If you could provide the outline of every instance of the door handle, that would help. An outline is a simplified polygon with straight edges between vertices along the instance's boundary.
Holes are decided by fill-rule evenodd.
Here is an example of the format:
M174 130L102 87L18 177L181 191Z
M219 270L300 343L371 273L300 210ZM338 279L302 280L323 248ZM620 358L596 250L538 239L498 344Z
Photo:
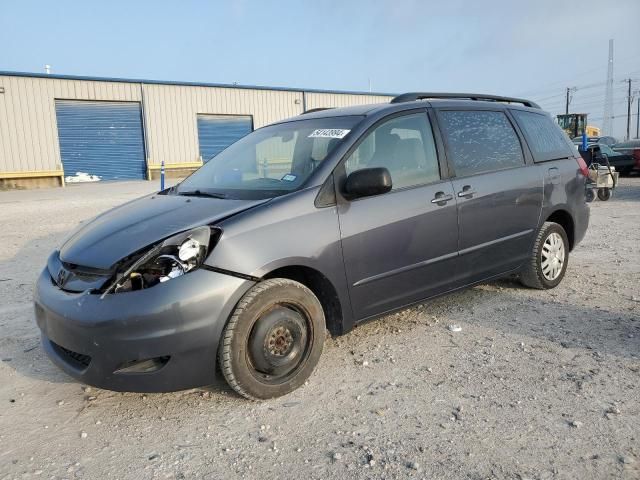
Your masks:
M449 194L445 194L444 192L440 191L435 194L435 196L431 201L432 204L436 204L440 206L444 206L445 204L453 199L453 195Z
M476 195L476 191L472 189L470 185L464 185L462 191L458 192L458 197L463 198L471 198L475 193Z

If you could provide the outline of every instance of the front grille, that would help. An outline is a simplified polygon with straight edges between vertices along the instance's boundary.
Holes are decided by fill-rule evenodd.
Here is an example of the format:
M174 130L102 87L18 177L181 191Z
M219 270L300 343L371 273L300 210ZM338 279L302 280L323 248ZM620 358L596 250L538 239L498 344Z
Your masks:
M65 348L53 342L51 342L54 348L60 356L70 364L76 368L84 369L88 367L91 361L91 357Z
M49 260L48 269L53 284L65 292L77 293L96 290L102 287L104 283L110 279L113 273L111 271L76 265L63 262L58 258Z

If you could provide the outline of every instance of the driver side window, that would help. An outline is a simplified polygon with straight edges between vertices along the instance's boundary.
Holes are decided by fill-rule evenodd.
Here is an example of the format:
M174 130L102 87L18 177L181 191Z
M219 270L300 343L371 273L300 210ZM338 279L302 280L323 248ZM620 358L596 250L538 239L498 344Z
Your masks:
M347 175L355 171L366 168L381 167L387 168L392 178L393 190L430 183L440 180L439 170L436 149L433 135L428 118L425 113L416 113L391 119L381 124L369 133L347 160L345 166Z

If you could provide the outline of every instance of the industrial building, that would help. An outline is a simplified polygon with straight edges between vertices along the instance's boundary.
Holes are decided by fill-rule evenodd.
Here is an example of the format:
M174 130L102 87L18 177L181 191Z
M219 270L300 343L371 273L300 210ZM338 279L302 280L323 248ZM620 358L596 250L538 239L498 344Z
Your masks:
M163 161L168 176L185 176L227 146L254 129L317 108L388 102L392 95L363 92L350 92L252 86L87 77L9 72L0 72L0 188L29 188L47 186L64 186L66 181L77 181L79 172L95 180L157 179Z

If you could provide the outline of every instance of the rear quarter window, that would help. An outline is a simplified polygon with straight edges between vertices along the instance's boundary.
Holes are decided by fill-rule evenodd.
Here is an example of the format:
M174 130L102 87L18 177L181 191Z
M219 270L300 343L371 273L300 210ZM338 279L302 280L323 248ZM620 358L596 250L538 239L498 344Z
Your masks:
M524 165L524 158L520 141L505 113L498 111L471 110L467 111L451 110L441 110L438 115L447 146L448 154L455 168L455 173L458 177L506 169Z
M510 111L514 116L523 133L532 153L535 162L541 162L564 158L575 155L575 151L570 148L568 144L569 140L565 133L553 121L548 115L542 113L538 113L516 110Z

